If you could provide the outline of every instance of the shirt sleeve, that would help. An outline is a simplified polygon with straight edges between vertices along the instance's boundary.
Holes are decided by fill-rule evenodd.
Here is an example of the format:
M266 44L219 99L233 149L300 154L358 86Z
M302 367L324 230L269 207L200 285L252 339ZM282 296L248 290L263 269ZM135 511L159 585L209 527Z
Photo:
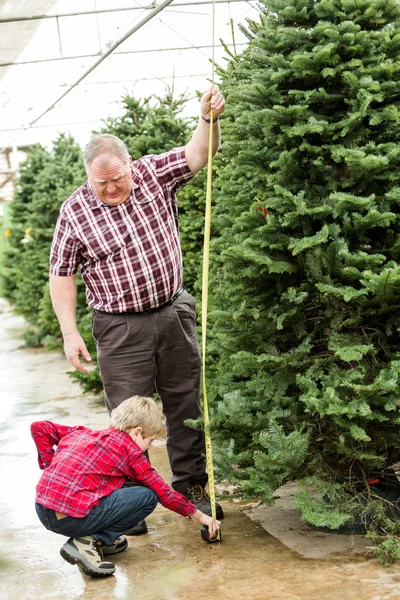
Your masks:
M78 247L71 227L65 215L61 211L60 213L54 233L50 254L50 274L58 276L69 276L73 275L77 272L80 261L78 251Z
M49 421L39 421L31 424L31 435L37 447L39 468L43 470L50 465L55 452L53 447L58 445L59 441L64 437L70 433L77 430L85 430L86 428L82 426L66 426L53 423Z
M155 468L151 466L145 455L141 452L130 451L129 461L131 472L128 476L132 479L137 481L154 491L157 496L160 503L166 508L183 516L189 516L194 514L197 509L186 497L172 489L161 477L158 473Z
M184 145L183 146L161 154L153 156L155 165L156 174L158 179L162 185L169 189L171 193L174 193L189 181L193 176L189 168L186 158Z

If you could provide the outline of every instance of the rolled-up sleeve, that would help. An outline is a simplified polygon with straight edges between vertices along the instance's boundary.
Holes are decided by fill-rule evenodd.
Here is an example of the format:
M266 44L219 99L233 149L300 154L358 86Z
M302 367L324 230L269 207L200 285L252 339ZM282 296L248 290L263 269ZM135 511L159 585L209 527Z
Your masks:
M58 276L69 276L73 275L77 272L80 261L78 247L76 240L71 227L66 217L61 212L56 225L50 253L50 274Z
M189 168L186 158L184 145L182 146L158 155L154 155L154 159L157 178L164 186L168 188L171 193L174 193L189 181L193 176Z

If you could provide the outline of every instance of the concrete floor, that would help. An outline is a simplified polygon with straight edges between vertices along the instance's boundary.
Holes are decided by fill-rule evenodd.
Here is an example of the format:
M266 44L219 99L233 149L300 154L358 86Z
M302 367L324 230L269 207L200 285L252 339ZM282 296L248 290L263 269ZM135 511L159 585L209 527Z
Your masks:
M139 600L276 600L387 600L400 598L400 566L396 565L386 569L366 553L366 540L360 535L357 540L344 536L334 536L313 531L302 524L298 514L288 504L290 493L278 500L276 508L249 507L240 502L222 501L225 512L222 543L209 545L201 540L198 526L160 507L148 518L149 534L139 537L130 537L127 551L112 558L117 567L115 576L100 580L90 579L60 557L59 549L66 539L44 529L37 518L34 509L35 485L40 475L34 445L28 427L33 420L46 419L67 424L82 424L95 428L106 427L107 418L102 398L82 395L81 390L65 373L69 366L60 354L20 349L19 335L23 326L23 319L13 316L4 302L0 306L0 369L1 393L0 436L0 600L56 599ZM169 471L164 439L159 439L151 453L152 462L168 481Z

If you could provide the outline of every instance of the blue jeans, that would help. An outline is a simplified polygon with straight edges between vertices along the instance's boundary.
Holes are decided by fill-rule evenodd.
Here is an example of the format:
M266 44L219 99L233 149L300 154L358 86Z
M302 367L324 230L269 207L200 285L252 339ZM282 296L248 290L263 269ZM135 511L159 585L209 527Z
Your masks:
M38 503L35 504L36 511L41 522L48 530L70 537L85 536L91 536L96 540L100 540L106 545L112 545L117 538L130 528L134 526L153 512L157 505L158 501L156 494L148 488L143 486L133 486L116 490L108 496L102 498L99 504L90 510L87 516L80 518L68 516L58 520L54 510L46 508Z

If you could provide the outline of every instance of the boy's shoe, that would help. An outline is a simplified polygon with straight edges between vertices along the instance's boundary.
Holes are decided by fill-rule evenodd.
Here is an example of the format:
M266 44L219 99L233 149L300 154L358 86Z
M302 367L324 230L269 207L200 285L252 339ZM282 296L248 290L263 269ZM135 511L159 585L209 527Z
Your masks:
M100 547L103 554L104 555L110 555L119 553L127 549L128 545L128 541L127 540L124 536L119 536L112 545L103 545L102 543Z
M87 575L93 577L99 577L110 576L115 572L115 568L112 563L104 561L102 552L98 543L91 536L83 536L69 539L62 547L60 551L61 556L67 561L72 564L77 564L82 571Z
M125 535L134 536L136 536L148 533L148 529L145 520L140 520L136 525L129 529L125 531L124 532Z
M184 494L185 497L196 506L196 508L207 515L212 516L211 509L210 499L209 495L203 486L199 484L196 484L188 489ZM219 520L223 519L224 515L222 507L216 502L216 519Z

